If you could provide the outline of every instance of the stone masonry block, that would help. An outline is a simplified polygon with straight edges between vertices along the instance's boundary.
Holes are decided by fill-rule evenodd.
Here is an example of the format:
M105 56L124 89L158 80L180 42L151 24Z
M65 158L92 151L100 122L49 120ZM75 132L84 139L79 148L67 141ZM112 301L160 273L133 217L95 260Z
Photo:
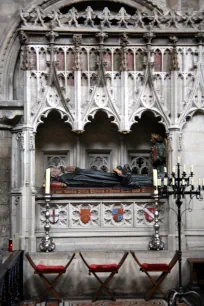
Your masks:
M6 158L0 158L0 170L10 170L11 168L11 161L10 157Z
M5 194L0 196L0 205L8 205L9 203L9 194L7 193Z
M4 170L0 170L0 182L10 182L10 171L6 169Z
M11 156L11 148L0 147L0 157L5 157L3 158L10 156Z
M8 205L0 205L0 222L1 226L3 224L8 224L9 222L9 218L10 210Z
M171 9L173 9L177 10L179 6L179 0L167 0L167 6Z
M182 10L186 10L186 11L190 9L191 10L198 10L199 8L199 0L182 0L181 5Z
M10 185L9 187L10 183L11 182L1 182L0 180L0 196L1 194L5 194L8 192Z

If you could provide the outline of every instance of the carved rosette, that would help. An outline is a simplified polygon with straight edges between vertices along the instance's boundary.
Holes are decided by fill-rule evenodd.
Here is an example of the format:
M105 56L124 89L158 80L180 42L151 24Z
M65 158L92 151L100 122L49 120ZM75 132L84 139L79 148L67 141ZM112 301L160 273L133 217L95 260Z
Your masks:
M103 207L103 212L104 218L103 223L104 221L104 226L111 227L126 227L133 226L133 205L132 203L130 204L121 203L117 204L109 203L111 204L104 204Z
M150 226L152 227L154 220L154 214L155 210L154 203L150 203L138 204L136 202L135 210L136 208L136 222L137 226L144 225ZM164 204L165 203L161 203L160 208L160 213L159 218L160 223L164 224L164 210L162 209L161 208Z
M100 207L99 203L93 203L87 204L71 204L70 206L71 226L72 227L95 227L100 225L100 218L99 220L100 214Z
M51 222L52 228L63 228L68 227L68 214L67 209L68 211L68 205L60 205L56 204L56 205L51 207L49 211L50 216L49 219L50 224ZM40 227L44 227L46 221L45 214L45 206L40 204Z

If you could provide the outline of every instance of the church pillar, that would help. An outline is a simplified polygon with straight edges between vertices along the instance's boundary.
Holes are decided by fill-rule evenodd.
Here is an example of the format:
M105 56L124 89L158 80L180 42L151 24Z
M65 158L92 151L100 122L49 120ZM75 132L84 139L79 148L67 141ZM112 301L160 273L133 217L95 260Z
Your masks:
M74 72L74 82L75 96L74 94L75 100L75 117L74 126L73 130L77 133L82 133L83 131L82 125L81 110L81 76L80 57L80 45L82 41L82 35L73 35L73 42L75 47L74 50L74 64L73 68Z
M35 138L31 121L31 105L32 101L31 96L30 70L32 67L30 60L27 35L21 30L20 37L22 44L21 62L24 73L24 120L23 124L20 124L13 129L12 144L12 188L11 192L12 196L12 221L13 226L12 231L12 235L14 242L14 246L23 250L36 251L35 222L35 185L34 181L35 177Z
M129 102L128 101L129 94L128 93L128 80L127 61L127 52L126 47L128 43L128 39L127 35L123 33L121 36L121 47L120 51L121 55L121 63L120 67L121 75L121 104L122 102L121 109L121 114L122 112L121 119L121 124L120 131L124 134L126 134L130 132L129 127L128 105Z
M25 126L20 129L14 129L12 143L13 143L12 150L12 189L11 193L12 197L12 236L14 243L14 248L32 251L36 251L35 224L35 189L34 184L35 170L35 166L34 135L31 129Z
M170 178L172 172L172 168L177 165L178 156L181 156L181 132L180 132L178 107L179 103L178 98L178 73L179 69L178 64L178 59L176 45L178 39L175 36L170 38L171 43L172 41L173 47L171 55L172 56L171 79L171 126L169 127L168 144L168 173ZM169 214L169 224L168 247L169 250L174 250L178 247L177 240L178 233L177 232L177 221L176 217L177 207L175 203L175 199L170 195L169 202L170 209ZM185 238L182 232L182 242L183 244L182 249L186 248L185 247Z

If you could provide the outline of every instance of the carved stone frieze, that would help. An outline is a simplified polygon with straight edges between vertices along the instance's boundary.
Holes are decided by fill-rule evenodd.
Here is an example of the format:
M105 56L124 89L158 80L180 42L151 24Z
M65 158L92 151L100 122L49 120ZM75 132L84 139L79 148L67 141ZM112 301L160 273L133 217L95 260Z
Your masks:
M38 6L33 6L27 11L26 11L23 9L20 10L20 15L23 22L25 26L30 26L34 27L38 25L45 27L44 19L46 16L43 10Z
M117 13L112 11L107 7L100 11L94 11L90 5L83 12L78 10L73 6L67 13L63 14L58 10L54 11L53 10L46 12L37 6L33 6L27 11L21 10L20 14L22 21L22 25L24 28L29 27L40 27L44 28L49 26L62 28L71 27L78 27L105 28L103 27L112 28L118 27L144 29L160 29L169 28L173 29L184 28L196 28L202 30L203 28L203 12L201 11L188 12L171 10L165 7L164 13L156 8L154 8L151 13L144 10L138 10L132 15L126 12L125 8L121 7ZM100 19L100 24L96 24L96 19Z
M65 16L67 19L67 21L70 26L74 25L74 26L78 27L78 21L79 15L77 9L74 7L72 7Z
M84 17L85 21L84 20L84 25L86 26L90 25L94 27L94 19L96 18L96 14L92 8L90 7L92 6L88 6L85 11L83 15L82 13L82 17Z
M49 212L50 216L49 219L51 226L51 228L61 228L68 227L68 205L55 204L55 205L50 208ZM40 227L44 227L46 220L45 213L46 211L44 206L42 205L40 205L40 210L39 214L40 222Z
M89 203L84 203L82 204L71 204L70 207L70 213L71 223L71 227L95 227L100 225L100 204L98 203L93 203L87 204Z
M143 225L152 226L154 221L154 214L155 210L154 203L150 203L138 204L136 202L136 221L138 226L141 225ZM162 207L164 203L163 202L160 206L159 219L160 224L164 223L164 209L161 208L161 205Z
M98 18L102 21L100 23L103 28L106 24L109 27L111 27L111 20L115 18L114 17L111 13L109 9L106 6L102 12L98 14Z
M122 227L133 226L133 204L131 203L123 203L117 204L112 203L108 204L105 204L103 207L104 222L104 226L109 227Z

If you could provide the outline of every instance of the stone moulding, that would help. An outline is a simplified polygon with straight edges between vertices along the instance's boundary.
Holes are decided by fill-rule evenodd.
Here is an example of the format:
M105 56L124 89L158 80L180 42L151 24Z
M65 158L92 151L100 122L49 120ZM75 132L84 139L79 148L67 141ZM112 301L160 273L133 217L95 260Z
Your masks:
M204 23L203 21L204 11L195 11L191 13L183 11L175 11L168 9L162 12L155 8L150 12L143 10L137 10L131 15L127 13L124 7L119 8L118 13L110 11L108 7L106 7L101 11L95 11L89 6L82 12L78 11L74 6L67 13L63 14L59 9L56 11L52 10L48 11L43 11L39 6L35 6L27 10L21 9L20 14L22 23L21 28L29 30L37 30L37 31L50 29L50 26L56 30L61 31L71 30L75 29L80 30L88 29L91 31L104 28L110 31L122 28L124 28L130 31L152 30L168 31L177 30L191 29L204 30Z

